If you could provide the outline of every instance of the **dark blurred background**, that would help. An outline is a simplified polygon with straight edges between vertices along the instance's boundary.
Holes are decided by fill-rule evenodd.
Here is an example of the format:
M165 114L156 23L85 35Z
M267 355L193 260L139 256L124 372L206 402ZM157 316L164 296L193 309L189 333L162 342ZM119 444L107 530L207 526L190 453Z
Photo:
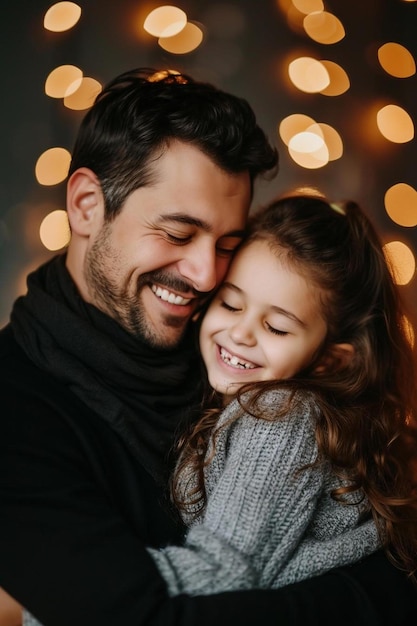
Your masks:
M68 109L62 99L46 96L45 80L53 69L63 64L73 64L102 84L125 70L140 66L179 69L250 100L258 120L280 151L280 172L273 181L260 183L253 202L255 208L277 194L295 187L313 186L334 200L350 198L360 201L376 224L385 242L396 240L406 244L415 257L417 252L417 199L413 210L415 219L411 226L398 225L388 216L384 203L386 191L399 182L417 188L417 149L415 137L404 143L389 142L376 128L375 111L386 104L398 104L417 124L416 74L401 78L388 74L378 61L378 48L388 42L398 42L417 59L417 2L401 0L323 0L325 10L336 16L344 26L345 36L337 43L325 44L312 39L302 27L302 14L290 0L182 0L175 3L203 32L203 42L194 50L184 54L169 53L160 46L157 39L144 31L143 23L149 12L164 3L135 0L78 0L82 13L78 22L66 32L50 32L44 28L44 15L53 3L40 0L12 0L2 3L1 76L0 293L0 323L6 322L12 302L25 288L24 277L29 270L55 253L45 248L39 236L41 222L52 210L65 208L65 181L52 185L39 185L35 176L35 165L40 155L49 148L59 146L71 151L77 127L85 112ZM343 155L320 168L307 170L292 159L278 131L280 122L294 113L305 114L336 129L343 141ZM306 93L295 87L288 78L288 62L301 55L332 61L342 67L349 77L350 87L343 94L331 97L318 93ZM402 289L412 308L417 309L416 269Z

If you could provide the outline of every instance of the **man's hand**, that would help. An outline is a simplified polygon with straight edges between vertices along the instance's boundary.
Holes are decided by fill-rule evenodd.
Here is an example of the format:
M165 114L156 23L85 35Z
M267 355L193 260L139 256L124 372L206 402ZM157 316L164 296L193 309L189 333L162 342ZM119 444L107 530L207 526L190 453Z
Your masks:
M17 603L14 599L1 588L0 589L0 626L21 626L22 622L22 609L21 605Z

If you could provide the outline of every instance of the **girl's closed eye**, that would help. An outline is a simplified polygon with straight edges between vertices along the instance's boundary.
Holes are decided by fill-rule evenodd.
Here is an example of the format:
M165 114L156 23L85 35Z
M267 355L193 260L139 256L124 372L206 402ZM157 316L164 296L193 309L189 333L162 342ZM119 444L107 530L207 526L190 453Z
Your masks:
M234 307L225 301L223 299L220 304L221 307L224 308L229 311L238 311L239 309L240 308Z
M288 335L290 333L287 331L281 330L273 327L268 323L266 321L266 326L268 330L269 331L275 335L284 336Z

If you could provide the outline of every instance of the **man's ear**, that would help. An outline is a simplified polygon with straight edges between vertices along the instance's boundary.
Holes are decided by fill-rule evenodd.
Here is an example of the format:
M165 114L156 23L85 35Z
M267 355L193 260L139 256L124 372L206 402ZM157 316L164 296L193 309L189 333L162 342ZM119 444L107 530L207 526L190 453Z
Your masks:
M104 201L99 181L93 171L87 168L80 168L73 173L69 179L67 185L67 209L68 217L72 232L80 236L89 236L93 225L97 219L101 219L104 214Z
M336 344L331 344L324 353L315 369L318 373L330 370L337 370L346 368L350 363L355 353L354 345L347 343L338 343Z

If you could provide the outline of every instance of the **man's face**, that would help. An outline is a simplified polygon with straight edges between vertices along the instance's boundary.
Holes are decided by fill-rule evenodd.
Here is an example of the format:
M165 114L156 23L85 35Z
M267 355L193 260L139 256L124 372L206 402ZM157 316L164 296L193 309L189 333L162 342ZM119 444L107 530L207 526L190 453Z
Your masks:
M121 211L111 223L103 223L90 238L84 261L83 276L89 301L117 321L129 332L156 347L171 348L177 345L183 335L188 322L203 298L221 282L227 270L232 254L242 237L250 202L250 182L248 173L229 174L220 169L196 147L178 142L172 144L154 164L154 181L151 186L139 188L128 196Z

